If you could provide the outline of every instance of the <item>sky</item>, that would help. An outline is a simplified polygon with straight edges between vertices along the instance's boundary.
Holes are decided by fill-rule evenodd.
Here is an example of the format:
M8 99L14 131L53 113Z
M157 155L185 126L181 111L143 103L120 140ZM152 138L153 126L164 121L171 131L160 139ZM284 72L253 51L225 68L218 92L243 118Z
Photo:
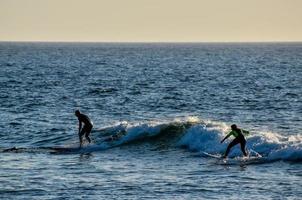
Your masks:
M100 42L260 42L283 41L302 41L302 0L0 0L0 41L65 41Z

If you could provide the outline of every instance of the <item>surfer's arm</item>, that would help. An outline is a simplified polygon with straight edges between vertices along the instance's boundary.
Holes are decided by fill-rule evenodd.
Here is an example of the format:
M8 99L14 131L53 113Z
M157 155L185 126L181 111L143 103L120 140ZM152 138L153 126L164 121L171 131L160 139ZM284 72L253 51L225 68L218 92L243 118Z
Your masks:
M226 139L232 135L232 132L231 132L226 136L225 137L223 140L222 139L220 143L223 143Z
M78 133L80 133L82 127L82 123L79 119L79 128Z
M250 132L246 130L243 130L242 128L242 133L245 135L249 135Z

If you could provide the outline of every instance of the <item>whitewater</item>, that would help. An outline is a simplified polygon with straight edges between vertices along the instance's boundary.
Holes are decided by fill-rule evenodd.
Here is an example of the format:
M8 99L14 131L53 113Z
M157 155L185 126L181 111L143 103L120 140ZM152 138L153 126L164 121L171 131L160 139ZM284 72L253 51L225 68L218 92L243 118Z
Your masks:
M0 199L240 199L299 199L302 194L301 169L302 157L302 43L273 43L175 44L75 43L19 43L1 42L0 48ZM230 125L235 123L251 133L246 137L248 151L253 159L243 158L238 145L233 148L225 162L209 155L222 155L233 138L229 138L222 145L220 141L230 130ZM77 109L91 117L94 125L91 135L92 144L85 143L82 149L78 148L79 143L77 134L78 122L73 112Z

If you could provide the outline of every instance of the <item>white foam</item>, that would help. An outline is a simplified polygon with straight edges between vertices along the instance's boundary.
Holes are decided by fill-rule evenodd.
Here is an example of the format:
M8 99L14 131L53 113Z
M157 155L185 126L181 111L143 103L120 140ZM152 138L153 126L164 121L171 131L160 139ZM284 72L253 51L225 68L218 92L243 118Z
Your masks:
M269 160L283 160L302 161L302 139L301 135L286 137L280 135L276 133L268 132L260 132L258 133L251 133L247 138L247 148L251 153L255 152L260 154L264 156ZM177 144L180 146L185 146L191 150L195 151L206 152L214 154L223 154L232 138L222 144L220 142L223 138L227 132L225 128L225 124L221 123L214 123L210 122L210 124L202 125L196 125L188 129L184 135ZM231 150L229 156L232 157L240 156L242 155L239 144Z
M99 144L100 148L102 149L127 143L141 139L152 137L160 134L163 129L176 124L180 125L191 124L188 129L185 130L181 137L175 145L178 146L184 146L193 151L207 152L213 154L223 154L232 138L231 137L222 144L220 142L230 130L228 126L224 123L207 120L201 120L196 117L186 117L182 118L178 118L170 120L157 120L145 122L135 123L124 122L115 124L112 126L104 128L105 132L113 135L120 131L125 131L126 134L116 141L111 144L113 145L103 144ZM250 150L251 155L257 155L257 153L265 157L269 160L285 160L302 161L302 135L299 135L286 137L276 133L268 132L251 132L249 136L246 137L247 141L247 149ZM239 145L236 145L230 152L229 156L232 157L243 156Z

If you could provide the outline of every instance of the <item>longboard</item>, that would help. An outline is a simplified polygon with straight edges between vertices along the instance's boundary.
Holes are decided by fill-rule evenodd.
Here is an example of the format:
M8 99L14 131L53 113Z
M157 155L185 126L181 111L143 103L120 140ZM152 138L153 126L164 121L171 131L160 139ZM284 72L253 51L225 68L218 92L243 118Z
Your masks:
M10 148L2 150L2 153L46 153L44 152L53 153L66 153L77 152L81 150L81 148L77 147L43 147L29 148L19 147L21 148L14 147L12 148Z
M68 153L77 152L81 150L83 148L77 147L51 147L48 149L55 151L50 153Z

